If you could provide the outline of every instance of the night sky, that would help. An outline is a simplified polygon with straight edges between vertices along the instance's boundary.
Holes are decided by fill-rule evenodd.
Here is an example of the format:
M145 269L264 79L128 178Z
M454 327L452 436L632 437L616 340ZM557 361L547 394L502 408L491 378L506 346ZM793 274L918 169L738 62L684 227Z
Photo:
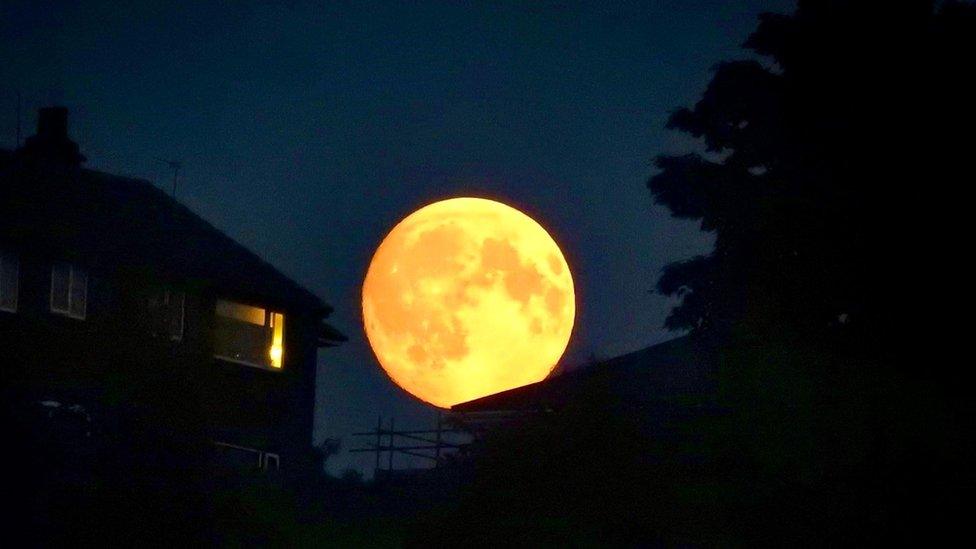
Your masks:
M94 169L145 178L168 189L170 172L157 158L180 160L185 167L178 194L181 201L335 306L332 323L351 338L344 347L320 351L315 438L342 437L344 450L356 445L349 433L374 426L378 414L397 417L397 426L430 427L436 412L392 385L374 359L361 329L360 286L373 251L393 224L420 206L447 197L470 195L496 199L521 209L544 225L560 244L573 271L577 292L577 324L564 361L570 365L623 353L674 337L661 327L671 302L651 292L663 264L708 251L711 240L693 224L674 220L664 208L653 206L645 184L656 154L685 151L696 143L663 127L671 110L694 103L706 85L715 62L747 55L739 48L762 11L790 12L794 1L647 1L609 9L550 2L459 7L443 2L400 6L300 2L145 2L146 6L119 9L118 2L69 2L53 5L35 0L0 1L0 148L15 146L17 89L24 95L24 136L32 134L36 107L63 103L71 109L71 132ZM345 453L329 465L336 472L358 462Z

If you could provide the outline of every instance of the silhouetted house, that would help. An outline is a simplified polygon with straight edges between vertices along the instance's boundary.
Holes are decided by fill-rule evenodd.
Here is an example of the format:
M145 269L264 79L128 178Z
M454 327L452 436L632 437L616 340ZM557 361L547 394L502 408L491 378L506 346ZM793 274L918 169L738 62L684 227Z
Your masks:
M715 356L713 350L700 338L684 336L618 357L574 369L532 384L491 395L453 406L451 410L453 420L475 432L496 428L534 414L557 414L572 406L595 406L633 422L645 435L658 440L671 440L689 435L677 429L690 420L719 413L716 403Z
M254 467L296 472L310 463L317 351L346 339L324 321L331 311L329 306L150 183L81 168L85 159L67 135L67 109L49 108L40 110L37 133L16 151L0 151L0 390L8 413L17 418L16 406L42 405L44 417L54 417L53 409L74 409L87 420L74 422L122 445L140 433L180 441L204 440L231 460L239 460Z

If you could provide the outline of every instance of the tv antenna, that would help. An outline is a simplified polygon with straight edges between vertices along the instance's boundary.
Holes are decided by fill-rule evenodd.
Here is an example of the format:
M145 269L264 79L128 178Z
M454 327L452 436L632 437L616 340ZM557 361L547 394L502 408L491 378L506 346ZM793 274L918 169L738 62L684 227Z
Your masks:
M165 164L171 169L173 170L173 176L171 193L174 200L176 199L177 184L178 178L179 173L182 167L182 163L178 161L162 159L157 157L156 160Z

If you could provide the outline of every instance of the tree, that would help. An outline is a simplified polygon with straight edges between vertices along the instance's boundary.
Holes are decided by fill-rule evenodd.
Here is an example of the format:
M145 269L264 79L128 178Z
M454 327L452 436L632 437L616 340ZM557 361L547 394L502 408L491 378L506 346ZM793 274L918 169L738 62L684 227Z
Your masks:
M657 157L659 172L647 182L656 202L667 206L676 217L700 220L702 229L717 235L713 253L666 266L656 288L664 294L681 297L666 323L672 329L737 331L763 335L775 330L810 338L845 336L865 352L882 354L929 323L930 293L946 283L938 266L946 261L934 245L951 237L954 196L960 195L965 174L972 173L967 149L972 142L958 131L973 131L976 88L971 73L971 40L976 32L976 8L971 4L917 0L897 2L849 2L837 0L801 0L794 15L765 14L745 45L761 58L720 63L702 99L692 109L679 109L669 118L668 127L702 139L707 153Z
M908 533L931 535L964 525L952 503L973 484L971 419L962 363L937 355L951 323L935 304L951 301L955 250L945 250L966 220L965 182L971 179L972 132L976 125L976 78L971 74L976 5L962 2L801 0L793 15L765 14L745 44L758 58L720 63L698 104L672 113L667 126L701 139L705 151L656 158L659 172L647 182L653 197L679 218L694 219L717 237L712 253L666 266L657 286L660 292L681 298L666 322L670 328L714 335L720 346L719 398L733 413L710 434L719 453L716 478L734 485L729 519L764 537L781 528L776 537L748 541L782 544L820 539L848 545L907 540ZM921 343L925 354L909 352L912 342Z
M328 460L338 454L341 449L341 439L335 438L324 438L314 449L318 464L318 472L322 474L325 473Z

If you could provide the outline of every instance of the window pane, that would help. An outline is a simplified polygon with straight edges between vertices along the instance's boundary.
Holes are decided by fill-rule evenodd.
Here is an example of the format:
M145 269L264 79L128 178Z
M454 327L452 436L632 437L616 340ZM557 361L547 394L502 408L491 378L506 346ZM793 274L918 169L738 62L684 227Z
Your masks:
M16 312L17 308L19 279L19 261L17 257L12 254L0 252L0 308L7 311Z
M69 312L70 266L61 262L52 266L51 287L51 310L58 312Z
M220 300L217 303L217 307L216 311L218 315L229 318L262 326L266 325L266 314L265 309L228 301Z
M268 312L264 309L225 301L218 301L216 309L214 343L215 356L257 366L281 368L283 364L283 342L284 316L279 313Z
M283 364L284 353L283 344L284 316L279 313L272 313L272 342L269 353L270 365L275 368L281 368Z
M87 273L83 270L72 267L71 272L70 303L70 314L75 317L82 318L86 317L87 301Z
M169 292L168 313L168 332L171 340L178 341L182 339L184 326L185 293L181 291L173 291Z
M164 291L154 289L147 298L146 309L146 316L147 325L153 337L157 337L164 332L165 321L166 295Z
M264 326L260 326L250 323L224 317L217 315L215 325L215 354L222 357L257 365L268 365L267 349L269 344L267 330Z

